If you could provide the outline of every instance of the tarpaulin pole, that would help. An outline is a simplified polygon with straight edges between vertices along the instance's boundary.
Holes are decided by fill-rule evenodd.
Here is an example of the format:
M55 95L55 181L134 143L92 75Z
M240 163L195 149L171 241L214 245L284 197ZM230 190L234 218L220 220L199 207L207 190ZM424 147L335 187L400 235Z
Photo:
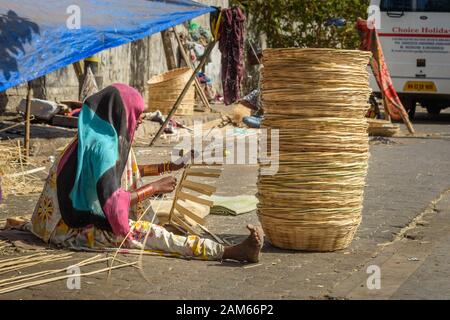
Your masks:
M175 55L173 49L169 31L167 30L163 30L162 32L161 30L161 35L162 39L163 47L165 54L168 70L172 70L177 68L177 65L175 59Z
M201 69L204 65L209 57L213 49L218 41L214 40L209 44L207 49L200 62L194 71L189 80L186 84L184 88L167 117L165 121L162 125L150 144L150 147L153 146L156 141L161 135L180 105L186 94L197 76L197 74Z
M26 105L25 122L25 135L24 140L25 156L27 160L30 154L30 134L31 124L30 126L31 118L31 81L28 82L27 91Z

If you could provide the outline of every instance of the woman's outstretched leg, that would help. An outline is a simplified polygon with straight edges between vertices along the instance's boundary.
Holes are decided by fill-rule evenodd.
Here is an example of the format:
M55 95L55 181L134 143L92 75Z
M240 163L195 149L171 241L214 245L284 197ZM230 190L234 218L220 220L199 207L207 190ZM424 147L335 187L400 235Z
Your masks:
M218 243L211 240L192 235L186 237L173 234L160 226L143 222L138 222L135 226L134 237L136 241L143 242L145 238L146 233L149 232L145 246L147 249L160 251L175 254L186 257L191 257L200 258L206 260L214 260L231 259L239 261L245 261L254 263L259 261L259 256L264 240L263 230L260 227L248 226L250 233L249 237L242 243L234 246L226 247Z

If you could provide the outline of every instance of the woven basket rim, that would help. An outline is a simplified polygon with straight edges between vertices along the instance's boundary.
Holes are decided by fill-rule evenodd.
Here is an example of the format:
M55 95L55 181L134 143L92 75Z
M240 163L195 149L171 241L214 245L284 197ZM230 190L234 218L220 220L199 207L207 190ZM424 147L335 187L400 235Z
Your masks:
M294 55L297 54L305 55L318 54L314 57L320 60L320 54L324 55L331 54L335 56L339 55L344 56L353 56L353 58L359 58L363 59L372 57L372 53L368 51L345 49L321 48L268 48L264 50L264 57L266 57L264 63L268 63L267 57L269 56L274 57L274 61L271 62L278 61L280 59L298 59L299 57ZM286 57L284 55L290 55Z
M174 69L158 75L154 76L149 80L147 82L148 85L153 85L160 84L165 82L172 81L186 74L193 69L186 67L183 68L180 68Z
M339 53L337 52L348 53L361 53L365 55L370 55L370 52L357 49L347 49L325 48L317 48L309 47L303 48L293 47L290 47L286 48L268 48L263 51L272 52L290 52L294 51L303 52L317 52L317 51L322 52Z

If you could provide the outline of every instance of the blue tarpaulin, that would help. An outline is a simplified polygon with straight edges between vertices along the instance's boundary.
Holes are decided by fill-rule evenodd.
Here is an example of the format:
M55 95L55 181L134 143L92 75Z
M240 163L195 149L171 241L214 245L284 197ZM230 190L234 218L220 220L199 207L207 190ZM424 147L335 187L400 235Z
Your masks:
M169 0L165 1L135 0L48 0L44 1L36 0L0 0L0 92L9 88L47 74L70 64L91 56L103 50L134 41L169 28L201 15L214 11L213 8L188 0Z

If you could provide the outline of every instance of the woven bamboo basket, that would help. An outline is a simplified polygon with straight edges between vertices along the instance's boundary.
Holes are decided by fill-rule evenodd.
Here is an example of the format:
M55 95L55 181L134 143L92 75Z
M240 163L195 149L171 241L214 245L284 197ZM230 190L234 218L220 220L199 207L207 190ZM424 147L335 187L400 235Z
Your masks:
M167 115L173 107L177 99L181 93L192 74L193 71L189 68L178 68L180 69L175 69L152 78L147 82L148 86L148 111L153 111L160 110L165 115ZM192 84L175 114L184 116L189 115L193 115L195 102L195 88Z
M368 125L365 115L369 107L368 103L370 92L367 69L370 53L350 50L316 49L267 49L264 54L264 62L262 89L262 100L265 116L263 127L279 130L279 170L275 176L260 175L258 181L258 216L268 239L272 244L280 248L310 251L333 251L346 248L352 241L361 220L363 193L368 166L369 149L368 136Z

